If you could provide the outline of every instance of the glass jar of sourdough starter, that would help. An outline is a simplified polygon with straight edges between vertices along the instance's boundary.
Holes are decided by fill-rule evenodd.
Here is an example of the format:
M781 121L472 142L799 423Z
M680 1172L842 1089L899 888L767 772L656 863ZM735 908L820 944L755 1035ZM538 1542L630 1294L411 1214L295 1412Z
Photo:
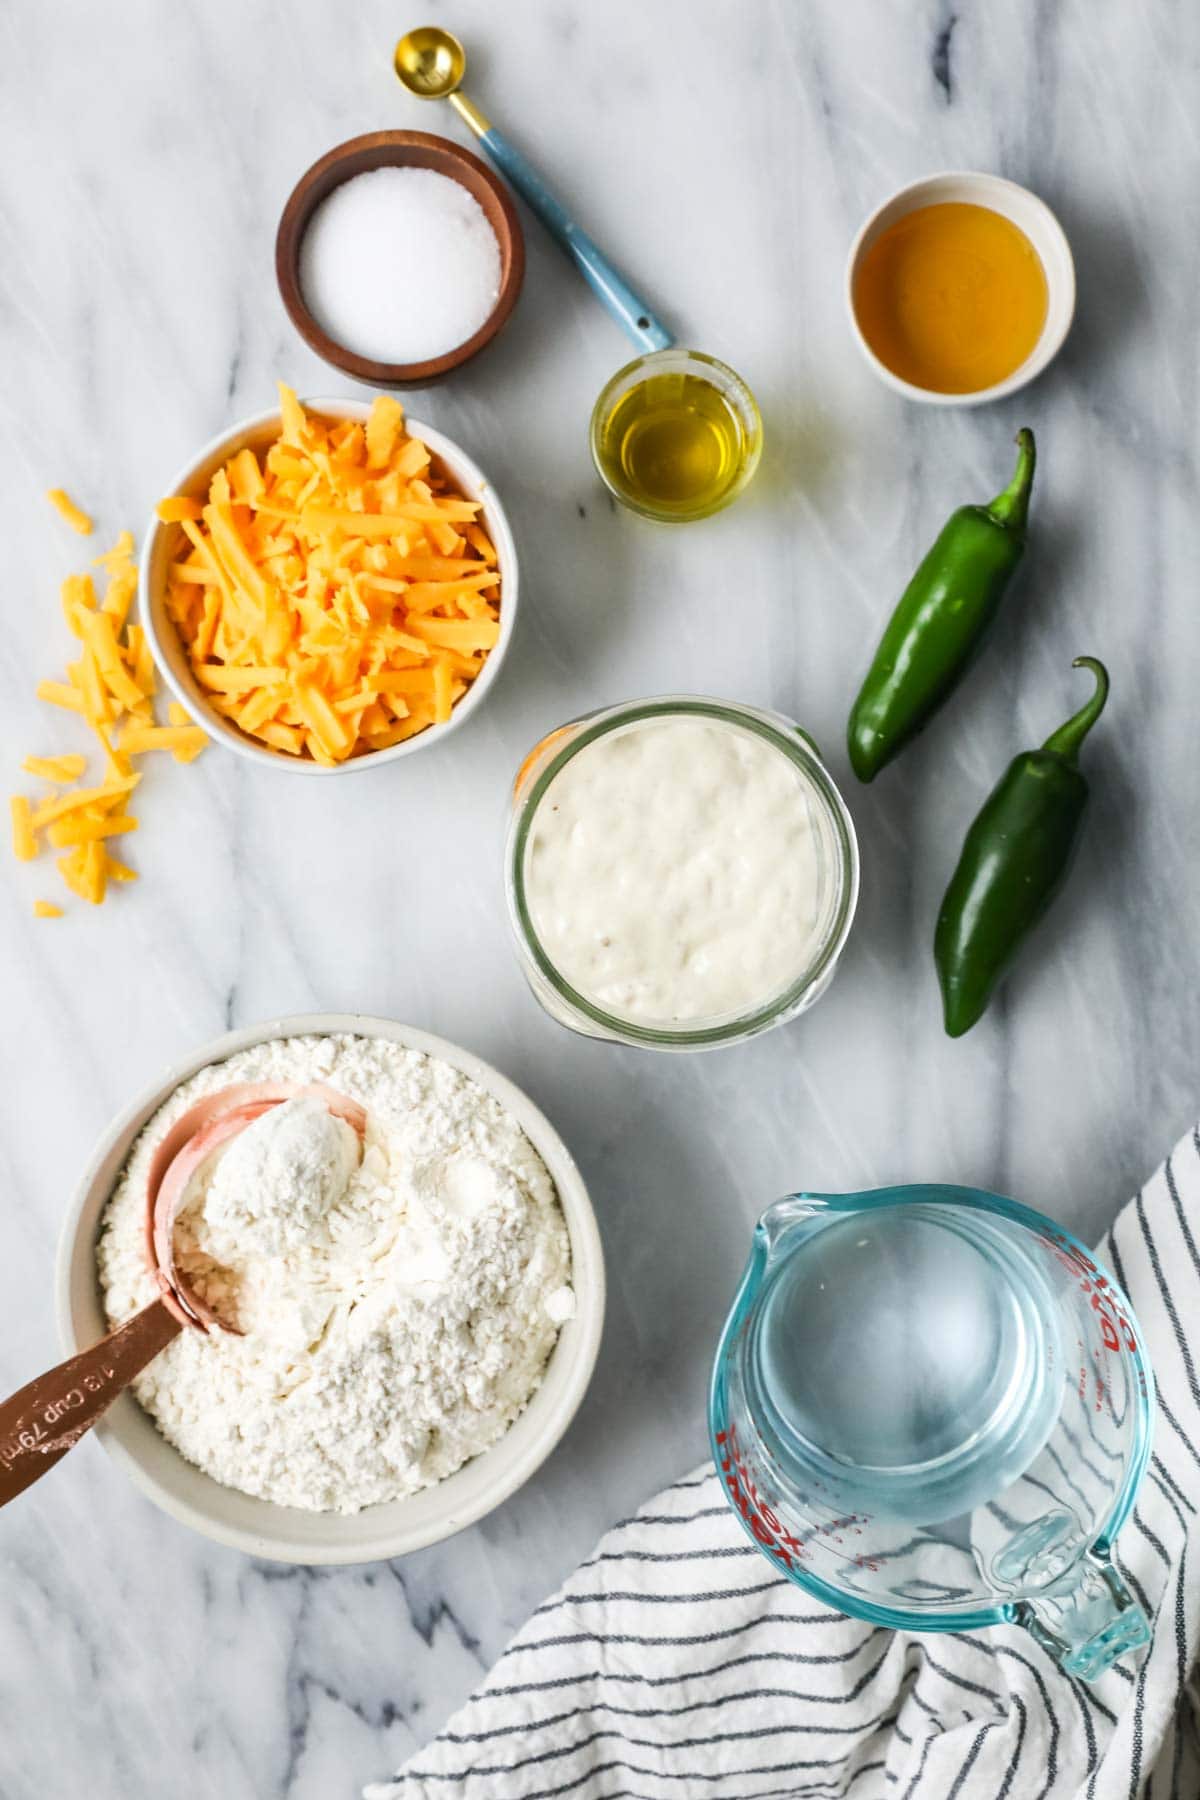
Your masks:
M857 843L848 810L810 740L789 719L744 705L701 697L669 696L621 704L586 716L549 733L528 755L517 776L506 852L508 909L520 960L534 995L550 1015L579 1033L662 1050L694 1050L731 1044L787 1021L813 1004L829 984L853 920L859 879Z

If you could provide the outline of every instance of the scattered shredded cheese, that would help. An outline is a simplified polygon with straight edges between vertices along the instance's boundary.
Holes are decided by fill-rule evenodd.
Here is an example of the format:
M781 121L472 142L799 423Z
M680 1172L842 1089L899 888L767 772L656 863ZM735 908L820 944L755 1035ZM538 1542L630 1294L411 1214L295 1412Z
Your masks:
M407 434L399 401L380 396L365 426L306 414L292 390L280 384L281 430L266 448L242 447L211 479L206 498L177 494L159 502L158 517L179 527L165 599L197 680L215 711L244 733L283 753L331 765L393 745L449 718L499 639L500 576L496 551L478 522L479 504L450 491L423 442ZM170 748L178 760L189 760L196 741L172 714L172 731L139 720L122 739L129 749ZM82 639L105 680L109 644L84 618Z
M157 748L187 753L189 757L199 753L208 742L207 736L201 728L193 724L181 725L130 725L122 735L121 746L125 753L138 753Z
M29 799L22 795L16 795L11 798L12 837L14 853L19 860L26 861L34 860L38 852Z
M76 780L85 772L87 759L84 755L72 753L48 757L28 756L22 764L23 771L43 780L61 784Z
M93 522L90 516L77 506L61 488L55 488L47 491L46 497L54 506L66 522L80 535L89 535L93 529Z
M193 761L210 740L183 708L171 702L166 726L155 723L156 678L145 633L128 619L138 583L131 535L125 531L111 549L95 560L106 576L102 599L90 574L68 576L60 596L65 620L81 652L68 667L68 681L39 682L38 697L79 715L93 728L103 754L102 779L77 786L87 770L87 757L75 752L25 758L23 772L53 785L35 801L20 793L10 800L13 852L23 862L36 858L42 833L52 849L66 852L55 860L68 889L94 906L104 901L108 883L136 881L136 872L108 852L109 841L138 830L139 820L127 810L129 798L141 779L130 757L160 748L171 751L179 762ZM89 531L92 523L56 489L52 495L65 517L75 512ZM34 900L36 918L61 918L63 909L46 900Z

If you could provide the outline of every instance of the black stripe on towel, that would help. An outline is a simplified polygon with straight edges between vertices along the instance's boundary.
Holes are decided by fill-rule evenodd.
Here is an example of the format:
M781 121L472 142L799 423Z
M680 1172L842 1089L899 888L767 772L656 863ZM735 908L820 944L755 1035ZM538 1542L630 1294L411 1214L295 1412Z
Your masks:
M1194 1403L1200 1408L1200 1389L1189 1345L1181 1324L1173 1296L1164 1276L1156 1242L1149 1226L1141 1190L1135 1197L1135 1211L1153 1272L1165 1309L1170 1320Z
M723 1503L716 1506L702 1509L692 1513L679 1515L667 1514L634 1514L620 1521L612 1528L613 1532L633 1526L651 1525L661 1527L691 1524L701 1520L726 1516L731 1509Z
M955 1800L960 1793L979 1755L988 1733L1000 1720L993 1720L985 1723L978 1732L966 1757L947 1795L947 1800Z
M1156 1389L1156 1400L1157 1408L1176 1434L1194 1462L1200 1467L1200 1453L1164 1399L1161 1389Z
M862 1764L852 1772L846 1785L847 1790L864 1775L885 1768L886 1764L882 1758Z
M566 1593L536 1609L530 1616L538 1617L562 1607L570 1608L593 1604L634 1603L638 1605L702 1605L753 1596L779 1587L785 1578L781 1575L772 1575L769 1579L734 1588L673 1593L659 1593L634 1590L614 1590L583 1593ZM830 1617L840 1623L844 1622L842 1615L831 1613Z
M996 1796L996 1800L1006 1800L1009 1793L1018 1768L1027 1730L1027 1710L1021 1697L1013 1694L1013 1704L1018 1716L1018 1725L1017 1740L1005 1774L1003 1783Z
M941 1733L931 1731L925 1738L917 1768L904 1792L903 1800L911 1800L923 1777L926 1761L931 1747Z
M1133 1717L1130 1768L1129 1800L1137 1800L1141 1787L1141 1769L1144 1756L1144 1714L1147 1676L1151 1663L1154 1646L1144 1659L1138 1672ZM1155 1613L1141 1584L1128 1568L1122 1566L1121 1572L1133 1591L1147 1618L1154 1622Z
M1152 1467L1149 1478L1157 1485L1179 1526L1181 1536L1175 1594L1174 1617L1177 1663L1177 1695L1181 1700L1184 1695L1191 1663L1187 1640L1187 1622L1185 1602L1188 1537L1186 1523L1171 1494L1159 1480ZM1173 1564L1165 1548L1141 1518L1139 1510L1135 1505L1133 1516L1135 1523L1147 1539L1153 1545L1169 1572ZM1175 1746L1175 1760L1178 1764L1182 1740L1177 1731Z
M741 1788L734 1800L841 1800L842 1788L832 1788L826 1782L784 1787L773 1786L769 1789L757 1789L753 1791ZM595 1797L595 1800L660 1800L660 1797L647 1795L638 1790L620 1788Z
M839 1785L836 1789L827 1783L819 1782L781 1788L775 1785L768 1789L749 1790L741 1787L733 1800L840 1800L845 1790ZM648 1795L639 1790L623 1787L595 1796L595 1800L660 1800L659 1796ZM561 1789L552 1792L560 1793Z
M713 1643L762 1628L763 1620L756 1618L723 1630L705 1633L674 1636L651 1636L629 1633L598 1633L586 1631L560 1635L515 1646L512 1654L585 1642L623 1644L636 1644L646 1647L668 1647ZM825 1615L786 1615L771 1619L772 1627L821 1624L844 1625L842 1615L832 1614Z
M1176 1417L1165 1399L1160 1386L1156 1383L1156 1407L1176 1434L1193 1461L1200 1468L1200 1453ZM1114 1272L1122 1288L1128 1293L1128 1283L1114 1233L1111 1229L1105 1242Z
M1200 1256L1183 1208L1173 1169L1172 1160L1169 1155L1163 1167L1167 1186L1179 1226L1190 1256L1194 1270L1200 1275Z
M831 1707L851 1704L857 1699L879 1672L888 1659L889 1649L885 1648L878 1660L860 1677L852 1687L844 1693L808 1693L795 1689L797 1697L812 1703ZM620 1641L609 1638L601 1641L609 1642ZM690 1680L695 1677L687 1676L678 1679Z
M842 1659L781 1651L758 1651L705 1668L674 1672L668 1675L654 1676L599 1668L577 1674L487 1688L486 1695L488 1699L540 1691L547 1691L594 1681L641 1685L652 1688L679 1685L708 1678L736 1669L763 1662L781 1662L791 1664L810 1664ZM853 1654L875 1640L880 1633L873 1629Z
M631 1737L616 1728L601 1728L576 1741L533 1752L514 1761L488 1766L471 1766L472 1778L500 1775L512 1775L524 1769L574 1755L607 1738L616 1738L621 1745L671 1752L720 1744L755 1742L767 1738L794 1734L796 1727L784 1726L757 1727L742 1731L709 1734L663 1743L658 1740ZM787 1766L798 1768L838 1769L853 1757L855 1751L851 1749L830 1758L797 1759ZM433 1778L414 1771L419 1779ZM458 1777L445 1776L438 1779L453 1779ZM640 1774L653 1772L639 1769Z
M707 1783L741 1780L748 1776L790 1774L794 1769L830 1767L834 1764L819 1761L803 1762L792 1761L768 1765L749 1766L738 1770L717 1771L698 1769L663 1772L618 1760L595 1765L578 1778L555 1786L534 1791L522 1796L522 1800L555 1800L603 1774L612 1772L649 1777L662 1782L673 1781ZM463 1775L408 1769L405 1774L412 1780L462 1782ZM808 1786L788 1790L796 1794L822 1792L837 1793L826 1782ZM510 1773L508 1768L471 1770L471 1776Z
M637 1550L600 1552L592 1556L582 1567L588 1569L608 1562L645 1562L657 1564L710 1559L760 1557L761 1553L755 1544L743 1543L734 1545L718 1546L706 1549L674 1551L657 1551Z
M1194 1516L1196 1512L1195 1506L1175 1481L1157 1453L1152 1453L1151 1460L1152 1479L1157 1478L1160 1487L1164 1484L1169 1487L1175 1498L1186 1511ZM747 1548L754 1549L753 1545Z
M952 1684L989 1700L997 1710L1002 1710L1002 1703L996 1691L938 1663L930 1653L923 1642L919 1646L923 1662L937 1674Z
M953 1637L978 1649L984 1649L997 1656L1004 1656L1022 1665L1032 1676L1050 1724L1050 1738L1047 1750L1047 1780L1042 1792L1047 1793L1058 1775L1058 1750L1061 1732L1060 1723L1045 1682L1035 1663L1027 1656L1005 1644L989 1645L965 1633L954 1633ZM1077 1685L1073 1681L1070 1685L1083 1716L1090 1756L1095 1748L1094 1728Z
M521 1734L531 1735L602 1710L614 1716L642 1719L674 1718L699 1711L716 1709L725 1705L765 1699L789 1700L810 1705L816 1697L801 1695L792 1689L764 1688L724 1695L712 1700L692 1702L679 1707L641 1709L624 1707L600 1700L591 1700L583 1706L530 1721L523 1718L516 1723L478 1732L444 1732L437 1738L439 1743L480 1744L496 1738ZM798 1723L789 1728L798 1733L820 1733L824 1735L864 1735L894 1722L895 1716L890 1707L872 1718L852 1724L836 1725L823 1721ZM824 1703L827 1696L819 1696L820 1703Z

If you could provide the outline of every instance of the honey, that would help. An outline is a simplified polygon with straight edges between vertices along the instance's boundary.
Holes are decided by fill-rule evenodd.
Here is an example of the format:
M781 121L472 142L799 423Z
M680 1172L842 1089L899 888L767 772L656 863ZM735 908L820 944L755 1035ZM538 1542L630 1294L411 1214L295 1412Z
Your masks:
M870 349L894 375L916 387L945 394L976 393L1004 381L1025 362L1040 338L1047 316L1048 288L1043 265L1028 237L1003 214L973 203L941 203L914 210L885 229L864 255L854 283L853 302L857 323Z
M636 511L658 519L676 521L705 517L729 502L745 483L756 465L761 444L761 424L751 395L733 372L707 358L668 351L646 360L644 378L623 385L618 377L598 402L592 430L592 449L599 472L616 497ZM660 356L666 364L655 369Z

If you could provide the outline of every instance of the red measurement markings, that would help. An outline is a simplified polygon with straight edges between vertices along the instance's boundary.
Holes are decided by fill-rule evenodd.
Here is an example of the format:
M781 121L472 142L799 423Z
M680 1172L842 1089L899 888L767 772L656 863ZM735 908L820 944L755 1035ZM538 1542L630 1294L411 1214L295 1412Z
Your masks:
M831 1520L818 1527L815 1535L822 1537L831 1537L838 1545L844 1542L843 1532L853 1531L854 1535L861 1536L861 1523L865 1522L857 1515L850 1515Z
M1055 1234L1051 1236L1042 1236L1040 1240L1055 1258L1077 1281L1096 1316L1105 1349L1117 1353L1123 1348L1136 1353L1138 1345L1131 1323L1109 1281L1093 1261L1065 1239Z
M1098 1366L1094 1374L1095 1391L1094 1410L1098 1413L1103 1411L1108 1394L1108 1387L1102 1372L1102 1367ZM1099 1357L1096 1358L1099 1366Z
M785 1528L773 1510L759 1494L753 1476L739 1445L735 1424L716 1434L716 1442L721 1451L720 1471L730 1502L748 1526L756 1542L791 1571L795 1563L808 1553L803 1543Z

